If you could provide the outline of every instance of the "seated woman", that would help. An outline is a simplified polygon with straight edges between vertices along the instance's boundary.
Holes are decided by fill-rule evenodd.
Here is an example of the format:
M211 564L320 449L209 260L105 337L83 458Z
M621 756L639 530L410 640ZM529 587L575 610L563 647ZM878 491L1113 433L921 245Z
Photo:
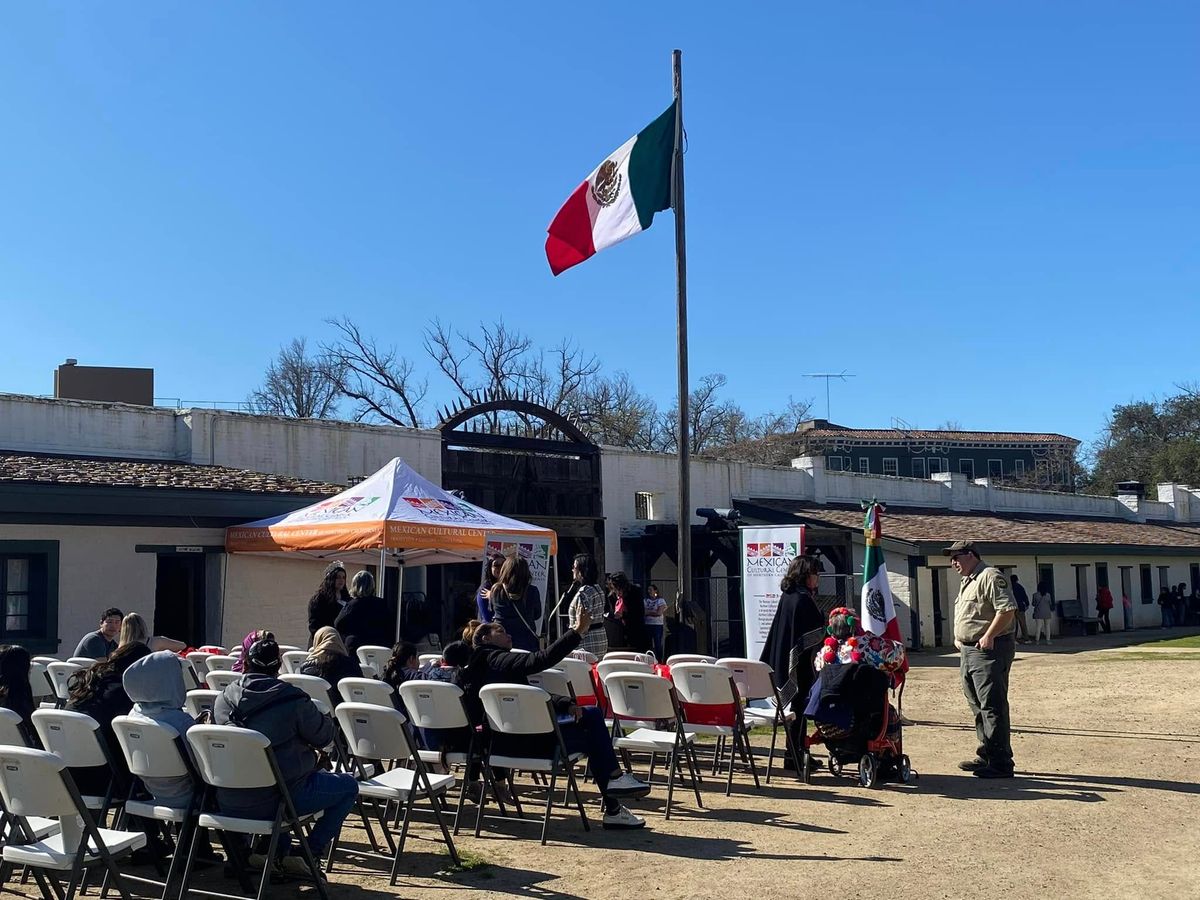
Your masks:
M356 659L350 656L346 646L337 630L331 626L323 626L316 631L309 655L300 668L300 674L317 676L326 680L330 685L331 709L341 702L341 696L338 690L338 682L347 677L359 678L363 677L361 667Z
M27 741L36 737L33 731L30 718L35 706L30 682L31 656L25 648L15 645L0 646L0 707L11 710L21 717L20 728Z
M388 660L381 675L381 680L395 688L408 681L420 679L420 669L419 658L415 645L406 641L395 644Z
M257 641L272 633L262 629L255 629L248 632L244 638L242 644L242 654L238 656L232 667L233 672L245 673L245 664L246 654L251 646Z
M512 653L512 640L499 622L483 624L475 632L470 660L460 673L459 683L464 692L464 704L473 724L481 724L484 719L479 693L482 687L491 684L527 684L527 676L552 667L580 645L582 637L590 629L591 617L585 605L577 608L573 628L547 649L528 653ZM585 754L603 799L603 828L643 828L645 821L622 806L621 797L645 796L651 788L622 769L619 765L601 711L596 707L582 708L570 704L561 712L573 715L575 720L560 726L567 752ZM527 756L542 752L548 755L554 750L551 746L539 748L525 736L514 740L504 735L492 735L492 750Z

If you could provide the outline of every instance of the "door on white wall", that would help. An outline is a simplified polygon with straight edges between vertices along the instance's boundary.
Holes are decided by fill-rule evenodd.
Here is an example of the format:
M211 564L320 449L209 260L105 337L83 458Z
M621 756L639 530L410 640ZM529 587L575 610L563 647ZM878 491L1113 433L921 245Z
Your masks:
M944 609L948 609L947 583L946 574L947 570L945 566L931 568L932 596L932 603L934 627L934 643L935 647L943 646L943 624L945 617Z
M158 553L157 559L156 588L153 633L185 642L190 647L199 647L209 642L206 632L206 601L205 555L201 553Z

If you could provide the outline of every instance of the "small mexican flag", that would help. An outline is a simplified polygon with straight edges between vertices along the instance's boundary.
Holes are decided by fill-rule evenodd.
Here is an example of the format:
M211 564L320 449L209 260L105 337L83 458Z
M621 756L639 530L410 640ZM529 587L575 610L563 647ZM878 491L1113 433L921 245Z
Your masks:
M898 624L893 596L890 588L881 540L881 518L882 506L873 502L868 505L864 522L865 550L860 615L862 628L871 633L897 641L903 641ZM906 658L899 674L907 671L908 665Z
M676 108L673 102L666 111L614 152L576 188L549 225L546 246L547 258L554 276L601 251L649 228L655 213L671 207L671 175L675 133Z

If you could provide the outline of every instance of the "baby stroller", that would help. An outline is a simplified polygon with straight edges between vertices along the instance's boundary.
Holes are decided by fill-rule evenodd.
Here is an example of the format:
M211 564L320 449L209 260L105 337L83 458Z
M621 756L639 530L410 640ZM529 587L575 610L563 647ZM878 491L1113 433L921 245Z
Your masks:
M824 744L828 752L830 773L836 777L842 775L845 766L857 765L859 783L865 787L873 787L882 782L911 783L914 777L909 758L904 754L902 732L898 713L890 706L888 693L893 681L888 673L859 662L825 666L820 672L810 691L800 731L805 735L801 764L803 783L811 783L812 763L811 747ZM810 720L815 726L815 734L808 735L807 724Z

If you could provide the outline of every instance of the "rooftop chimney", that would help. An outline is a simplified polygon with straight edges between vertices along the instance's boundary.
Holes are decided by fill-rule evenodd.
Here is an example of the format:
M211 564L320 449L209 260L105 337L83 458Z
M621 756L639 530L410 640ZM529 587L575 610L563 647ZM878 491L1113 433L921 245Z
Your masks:
M1145 487L1143 483L1135 480L1129 480L1120 482L1116 484L1116 494L1118 497L1129 496L1139 499L1144 499L1145 495Z

